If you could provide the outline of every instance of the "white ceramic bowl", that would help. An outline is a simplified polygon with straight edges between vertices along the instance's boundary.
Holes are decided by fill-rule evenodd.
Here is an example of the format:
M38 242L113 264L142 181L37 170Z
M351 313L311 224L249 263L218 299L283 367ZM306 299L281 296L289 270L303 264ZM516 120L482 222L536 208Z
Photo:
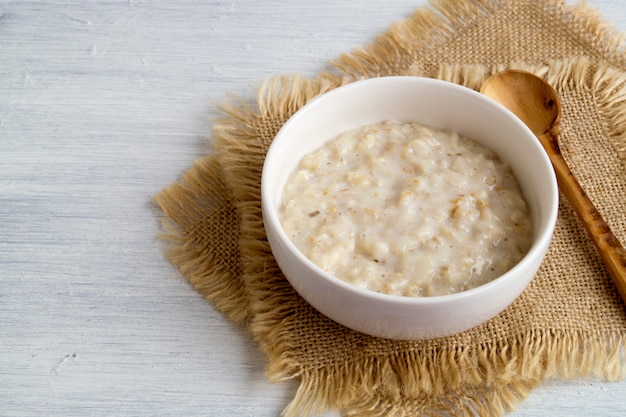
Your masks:
M554 230L558 205L558 191L554 173L546 154L530 130L517 118L502 106L475 91L452 83L422 77L381 77L352 83L336 89L311 101L288 120L276 136L267 154L262 175L262 204L264 224L272 251L283 273L298 293L319 311L337 322L355 330L374 336L398 339L416 339L440 337L464 331L492 318L512 303L530 283L544 258ZM534 228L534 241L527 255L510 271L490 282L474 289L450 295L419 298L387 295L359 288L325 272L310 261L294 246L281 226L278 211L284 184L303 156L345 130L386 120L417 122L436 127L452 129L492 149L511 166L522 188L529 207Z

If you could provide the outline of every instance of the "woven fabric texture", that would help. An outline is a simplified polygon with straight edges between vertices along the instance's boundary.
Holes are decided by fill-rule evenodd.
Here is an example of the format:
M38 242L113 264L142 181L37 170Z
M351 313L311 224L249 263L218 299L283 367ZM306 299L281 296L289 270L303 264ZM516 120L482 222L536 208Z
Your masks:
M232 98L222 105L223 117L214 123L212 152L198 160L183 177L154 197L166 215L168 258L198 291L236 323L245 327L268 359L267 376L275 381L297 378L301 385L284 414L293 417L335 408L347 416L484 415L498 416L513 408L545 378L595 375L612 380L623 378L626 368L623 352L626 342L626 310L591 242L567 201L562 196L554 238L546 259L532 283L515 303L489 322L461 334L435 340L395 341L371 337L345 328L320 314L296 294L274 262L263 228L260 201L260 179L265 153L282 124L310 99L354 80L389 75L412 75L439 78L477 89L491 73L508 68L520 68L535 72L553 85L561 97L563 110L560 135L562 151L574 173L621 242L626 242L626 65L622 37L589 6L553 0L439 0L397 23L367 46L339 57L326 71L311 79L295 75L274 77L260 86L254 107Z

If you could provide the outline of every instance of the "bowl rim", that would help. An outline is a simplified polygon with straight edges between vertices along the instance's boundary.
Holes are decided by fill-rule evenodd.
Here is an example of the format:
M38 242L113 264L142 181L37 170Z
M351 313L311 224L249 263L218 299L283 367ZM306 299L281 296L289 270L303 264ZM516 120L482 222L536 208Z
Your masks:
M266 184L269 180L266 172L271 170L272 161L285 134L309 109L318 105L332 96L340 94L352 88L361 88L365 85L393 82L417 82L437 85L455 90L463 94L468 94L507 115L528 136L532 136L541 150L540 154L544 164L552 166L547 154L530 129L515 115L503 105L471 88L451 82L434 78L418 76L382 76L352 82L335 88L310 100L292 115L279 130L272 141L266 154L262 169L261 184L261 196L263 220L266 228L269 222L283 244L292 255L326 281L360 297L370 298L382 302L411 306L456 303L466 299L478 297L484 293L489 293L510 279L520 269L544 252L549 245L553 235L558 213L559 197L558 187L554 171L550 169L550 176L545 180L549 182L551 199L549 212L544 214L546 218L544 228L536 233L531 246L522 259L506 272L490 281L474 288L449 294L430 296L417 296L413 297L383 293L356 286L324 270L304 255L291 240L282 226L279 215L279 206L269 193L271 188ZM292 278L285 276L290 282Z

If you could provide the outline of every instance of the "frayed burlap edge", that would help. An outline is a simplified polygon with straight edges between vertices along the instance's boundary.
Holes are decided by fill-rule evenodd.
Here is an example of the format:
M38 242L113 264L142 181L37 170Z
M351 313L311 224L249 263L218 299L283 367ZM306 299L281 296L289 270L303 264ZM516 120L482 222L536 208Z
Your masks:
M159 237L167 243L166 257L173 264L198 292L236 323L242 325L248 322L250 315L248 299L245 288L239 278L242 272L238 248L239 234L239 217L231 202L232 197L224 179L217 155L211 154L195 162L179 181L155 196L155 200L167 217L162 221L166 232ZM207 236L215 236L217 233L223 236L221 243L207 241ZM213 224L220 226L229 233L221 233L216 229L207 234L207 228L214 228ZM226 263L226 259L233 260Z
M608 338L600 332L596 334L583 334L534 330L520 336L512 343L495 343L478 351L440 349L433 358L414 352L374 357L353 369L349 366L328 369L324 368L298 374L300 386L293 401L284 412L285 416L301 416L333 409L343 410L345 416L366 416L371 417L394 416L403 417L413 415L440 417L444 415L465 416L498 416L513 409L546 378L553 377L570 378L601 374L606 380L618 380L624 378L624 367L621 350L626 340L626 334L616 334ZM419 380L432 370L440 376L428 380L430 386L410 387L397 381ZM444 369L447 375L444 379L438 369ZM427 393L436 386L436 393Z
M393 24L389 30L380 35L371 43L361 48L342 55L331 64L353 78L395 75L405 72L413 63L404 57L425 56L441 48L460 31L471 25L479 25L482 19L486 19L503 4L510 0L430 0L431 7L423 7L416 10L410 17L400 20ZM624 48L626 34L621 33L601 16L599 12L584 2L569 5L563 0L535 0L535 5L546 13L567 24L595 55L594 59L603 60L618 68L626 67L626 52Z
M551 334L535 331L519 336L516 343L497 342L476 354L462 349L437 353L435 358L415 352L404 352L373 358L367 363L358 363L358 372L350 372L351 364L335 369L304 370L288 354L289 347L276 329L274 319L282 313L275 311L285 293L276 288L287 284L275 266L268 266L266 260L271 253L265 239L259 203L260 167L242 171L240 164L246 163L247 157L239 159L235 156L251 152L263 155L269 143L252 146L241 138L260 136L256 129L262 119L276 120L276 129L311 98L351 81L385 74L377 69L384 63L374 62L381 57L380 49L401 51L403 34L407 29L419 31L419 25L442 24L442 34L451 29L449 18L438 20L441 16L422 12L394 27L371 47L352 56L345 55L335 65L345 73L339 76L328 72L313 80L298 77L278 77L268 81L259 89L258 109L240 103L222 105L226 117L216 122L214 133L216 148L229 147L228 157L215 153L198 161L180 181L157 196L157 201L170 219L166 221L169 232L166 237L172 244L167 256L200 292L237 323L245 324L269 359L268 376L275 381L299 377L301 385L293 401L285 411L285 415L292 416L323 411L329 408L350 410L346 415L405 415L406 410L397 409L398 400L410 407L417 407L426 415L441 415L442 409L457 412L500 415L523 399L543 378L556 376L567 377L595 374L610 380L624 378L623 350L626 339L624 334L607 335L600 332L596 335L571 333ZM598 65L585 60L572 60L564 63L554 62L547 65L510 65L530 70L548 78L553 83L579 81L593 91L607 122L607 130L615 139L616 150L624 162L626 151L626 111L623 73L609 63ZM238 241L242 259L237 267L224 270L217 253L208 253L193 236L195 225L218 211L216 207L235 217L241 223L241 235ZM402 72L445 79L476 88L489 73L505 67L457 66L442 66L436 74L420 74L420 69L407 66ZM576 15L580 24L594 27L605 42L600 47L612 63L622 65L624 61L613 34L581 8L563 10ZM459 391L453 402L450 397L424 405L421 392L441 393L451 389ZM225 167L226 176L248 172L246 176L237 178L238 186L229 189L220 168ZM433 374L428 378L418 378L419 384L398 384L398 379L405 382L416 381L415 375ZM241 280L236 269L254 271ZM220 190L207 189L207 184L224 184ZM431 370L446 366L446 376ZM261 276L277 276L275 281L257 279ZM253 300L247 296L247 286L255 295ZM464 384L474 388L464 393ZM481 4L484 8L490 2L467 2ZM407 369L407 359L411 359L413 366ZM563 76L569 69L575 76ZM394 67L389 69L392 74L400 69ZM563 67L561 72L554 70L559 65ZM480 369L480 374L470 369Z

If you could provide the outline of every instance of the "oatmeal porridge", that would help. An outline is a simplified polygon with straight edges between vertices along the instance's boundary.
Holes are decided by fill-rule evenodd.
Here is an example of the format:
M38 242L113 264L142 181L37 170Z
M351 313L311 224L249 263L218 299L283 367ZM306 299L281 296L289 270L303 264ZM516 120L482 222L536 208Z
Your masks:
M492 280L512 268L528 251L532 238L531 220L520 187L509 166L498 159L494 152L452 131L436 129L416 123L404 124L386 121L345 132L302 159L283 190L280 214L283 227L292 241L304 255L324 270L353 285L381 293L409 296L432 296L449 294L473 288Z

